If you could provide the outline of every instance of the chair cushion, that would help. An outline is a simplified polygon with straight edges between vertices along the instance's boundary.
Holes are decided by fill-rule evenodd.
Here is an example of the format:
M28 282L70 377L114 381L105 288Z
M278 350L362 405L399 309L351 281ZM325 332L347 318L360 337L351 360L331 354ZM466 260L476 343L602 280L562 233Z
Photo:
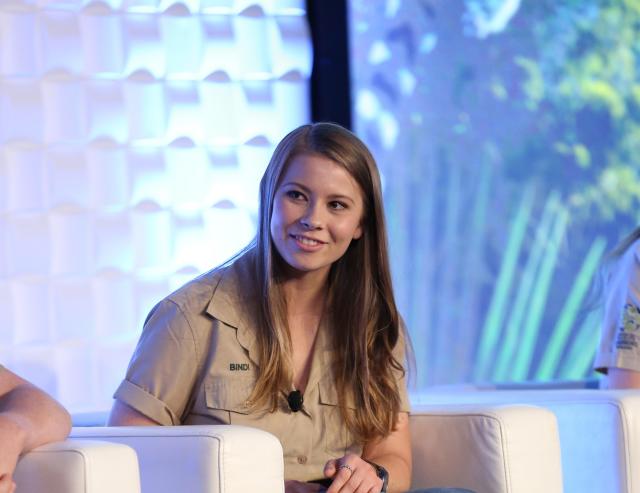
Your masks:
M87 441L68 440L36 448L20 458L14 476L18 493L140 493L140 483L137 457L133 449L124 445L98 441Z

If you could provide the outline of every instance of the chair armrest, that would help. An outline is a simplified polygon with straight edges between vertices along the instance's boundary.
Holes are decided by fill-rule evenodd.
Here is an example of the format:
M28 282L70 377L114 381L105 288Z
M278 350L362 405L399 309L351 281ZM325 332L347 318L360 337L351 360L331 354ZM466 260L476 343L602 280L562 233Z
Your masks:
M532 406L499 405L435 404L413 406L410 417L410 427L412 439L413 471L412 488L449 487L467 488L479 493L563 493L560 443L555 416L548 410Z
M133 449L124 445L94 441L67 440L39 447L22 456L18 462L14 477L18 493L140 493L139 469L136 455Z
M191 493L245 493L255 491L266 493L284 493L284 470L282 446L276 437L259 429L233 425L195 425L191 426L154 426L73 428L71 436L77 439L99 439L125 444L133 448L138 455L142 489L143 493L174 493L178 491L187 491Z
M564 487L567 492L578 491L582 493L640 493L640 425L640 392L631 390L551 389L547 390L536 389L532 390L508 390L452 392L427 392L413 396L413 402L435 403L473 403L477 405L522 404L544 407L555 414L558 424L564 472Z

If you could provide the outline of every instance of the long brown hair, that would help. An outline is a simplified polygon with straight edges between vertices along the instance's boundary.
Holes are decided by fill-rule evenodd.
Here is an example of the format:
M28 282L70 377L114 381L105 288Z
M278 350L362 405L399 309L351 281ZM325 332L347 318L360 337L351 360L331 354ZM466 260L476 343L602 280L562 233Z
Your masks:
M302 154L320 155L344 167L360 186L364 201L363 236L352 241L345 254L332 265L328 280L327 313L334 352L333 371L341 412L350 431L357 440L364 442L387 435L393 430L400 407L400 391L397 383L398 375L404 373L402 362L394 358L393 350L402 338L408 345L408 339L401 325L393 294L387 249L387 242L380 179L375 161L367 148L354 134L340 126L328 123L303 125L289 133L277 146L260 182L260 203L258 232L250 250L254 256L257 282L257 299L264 300L260 307L258 342L260 358L260 374L250 400L255 407L267 405L275 411L280 392L291 388L292 373L289 358L291 347L286 314L286 301L281 285L284 262L271 241L270 225L275 193L280 181L293 157ZM351 400L358 412L350 411L346 403Z

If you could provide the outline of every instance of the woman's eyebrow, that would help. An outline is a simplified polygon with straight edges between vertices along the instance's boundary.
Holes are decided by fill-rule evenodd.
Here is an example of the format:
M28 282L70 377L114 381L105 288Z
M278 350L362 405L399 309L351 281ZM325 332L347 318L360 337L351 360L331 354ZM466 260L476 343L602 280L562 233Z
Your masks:
M302 189L306 192L310 192L310 189L304 185L298 182L292 181L284 183L280 186L284 187L287 186L295 186Z
M329 196L329 199L334 200L339 200L351 202L353 204L355 203L354 199L351 197L347 195L335 194Z
M340 200L347 201L355 205L355 200L348 195L338 193L336 194L330 194L328 197L329 200ZM298 182L294 181L289 181L282 184L281 187L294 186L303 190L304 192L309 194L312 193L311 189L304 185Z

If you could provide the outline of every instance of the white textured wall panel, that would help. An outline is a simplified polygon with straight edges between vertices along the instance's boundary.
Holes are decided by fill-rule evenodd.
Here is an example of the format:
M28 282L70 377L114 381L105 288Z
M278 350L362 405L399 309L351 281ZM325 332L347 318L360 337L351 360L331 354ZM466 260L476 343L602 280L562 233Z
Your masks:
M92 142L86 149L87 166L89 178L89 186L90 208L95 209L121 210L129 206L130 194L130 170L125 147L109 140L98 140Z
M169 182L171 202L174 210L194 212L200 215L202 210L209 205L210 200L209 187L211 180L208 157L204 148L194 146L193 142L188 139L181 139L173 143L166 148L164 153L167 177ZM189 164L190 173L184 173L185 163Z
M13 336L12 343L17 346L30 345L45 345L52 342L50 334L49 287L49 281L45 276L33 277L15 277L9 281L9 293L12 304L12 320Z
M130 73L141 70L145 70L149 72L154 76L158 78L162 77L165 73L165 50L162 41L159 22L159 16L155 15L137 14L128 13L124 15L124 20L126 36L125 47L126 52L125 56L126 62L125 73Z
M199 72L203 51L203 32L202 25L198 17L190 14L187 8L182 5L177 5L167 10L160 20L160 26L165 54L167 72L174 77L195 77Z
M96 394L101 393L100 389L95 385L97 381L95 352L88 340L71 339L64 341L57 341L54 352L54 362L57 380L57 394L59 399L72 409L82 407L87 400L96 402ZM51 346L42 349L43 353Z
M135 313L136 321L136 326L141 328L147 316L150 309L160 300L165 297L170 290L170 277L163 274L146 274L142 272L135 278L134 294L136 301L136 309Z
M0 326L3 327L2 333L5 340L5 347L9 348L9 344L14 344L14 322L13 313L14 309L12 292L10 283L4 280L0 280ZM2 225L2 221L0 218L0 228ZM4 253L0 247L0 254ZM2 243L2 239L0 239L0 243Z
M8 276L50 275L50 251L48 247L50 239L47 214L40 212L19 212L8 216L6 227Z
M256 137L238 148L238 153L239 167L243 176L247 177L246 184L246 192L244 196L246 207L249 210L257 211L259 203L259 182L264 170L264 163L268 162L272 152L273 148L265 138L261 137Z
M210 252L207 251L210 247L205 234L205 224L203 215L200 210L193 210L193 212L185 211L181 213L176 211L173 217L174 245L173 258L176 267L194 265L200 271L206 270L209 266L206 262L199 259L205 259L210 257Z
M238 76L239 72L239 59L235 44L234 26L233 17L226 15L203 15L201 19L204 41L203 45L204 55L201 61L200 71L201 75L205 77L210 74L217 71L221 71L234 76Z
M11 369L22 375L26 375L33 381L53 394L61 398L59 393L60 383L66 378L58 364L58 346L47 342L41 344L37 343L31 344L16 344L11 347L5 346L2 352L4 357L3 359ZM81 366L77 368L78 373L86 371L85 367ZM78 381L71 378L69 385ZM83 391L90 392L92 391L83 389Z
M310 100L309 89L305 78L298 72L289 72L282 77L274 82L273 97L274 111L278 132L283 133L291 128L295 128L295 123L306 117L308 110L306 106L298 103L300 101Z
M162 208L154 202L146 201L136 206L132 213L132 236L134 251L134 265L136 269L145 271L166 272L171 268L173 236L171 217L170 211Z
M133 270L134 266L134 255L133 240L131 230L131 214L129 211L121 212L103 212L95 213L94 222L94 264L96 271L115 269L124 272L129 272Z
M75 206L66 205L54 208L49 215L50 243L50 253L51 257L50 272L51 276L80 276L92 271L93 267L92 251L91 247L93 238L92 218L90 213L86 209Z
M49 146L44 155L46 178L45 192L46 206L50 208L55 208L61 205L75 205L86 208L90 202L88 194L88 175L86 163L86 157L83 147L76 145L60 144Z
M85 93L86 87L80 77L58 70L46 74L42 81L44 139L46 144L53 144L57 142L82 141L86 136L87 122L87 102Z
M205 79L200 86L201 110L203 114L203 123L206 141L214 145L228 146L241 139L238 130L241 112L241 95L239 85L231 81L225 72L216 72Z
M86 89L87 109L87 137L90 141L103 138L112 139L118 142L125 142L128 138L128 130L127 109L125 102L124 84L119 80L99 79L87 81L85 85Z
M215 264L223 262L237 252L250 241L255 232L255 228L254 223L246 210L238 209L232 202L221 202L206 210L204 214L204 230L207 245L210 245L210 254L213 259ZM220 241L226 236L227 241Z
M93 314L93 299L91 290L90 279L86 277L69 277L57 278L50 283L50 313L51 319L50 333L53 341L61 345L71 341L88 341L93 335L95 322Z
M0 168L2 175L0 182L4 189L5 208L10 212L29 211L38 211L44 208L45 175L44 171L42 146L22 141L2 146L2 156L5 168Z
M3 213L0 213L0 232L3 232L0 235L0 286L4 283L8 276L7 259L8 259L7 250L8 235L6 233L8 229L8 225L7 214ZM8 301L4 300L4 305L2 302L2 296L0 296L0 311L7 305ZM7 327L7 330L11 330L11 324L7 325L3 325L3 327ZM5 293L4 290L0 295ZM1 315L0 320L2 320Z
M0 10L0 67L4 76L27 76L37 72L36 57L36 49L38 37L34 35L36 31L37 19L33 13L17 10Z
M148 71L137 71L130 75L125 82L124 91L127 112L129 135L129 140L158 140L165 136L167 117L165 87L161 81L156 79Z
M29 79L0 79L0 142L23 139L34 141L41 141L43 136L44 128L43 122L44 118L42 88L41 84Z
M239 63L239 77L244 79L263 78L270 76L272 65L268 33L270 20L265 17L262 9L258 6L251 6L241 13L241 15L235 18L234 29L234 37L237 41L236 47L238 51L236 55Z
M289 130L309 120L308 83L311 67L311 49L302 0L13 0L0 3L0 328L0 361L51 392L73 411L107 408L124 372L149 309L172 290L237 253L255 234L259 180L275 145Z
M46 72L58 70L67 70L74 73L80 73L82 69L82 45L80 41L80 26L79 17L76 12L61 10L42 10L37 15L38 24L36 29L39 33L38 54L39 65L42 72Z
M95 302L93 307L95 324L95 339L100 342L112 340L116 341L131 338L132 334L137 335L138 331L135 327L135 303L132 277L114 269L106 269L92 278L92 295Z
M166 137L171 141L186 136L196 141L201 142L204 136L203 123L201 116L200 103L198 87L198 83L191 81L169 81L165 83L166 91L165 95L167 108L167 120Z
M82 52L83 58L83 72L88 75L110 75L117 77L124 72L125 56L125 40L122 19L122 15L113 11L103 3L99 3L86 8L80 13L79 20Z
M279 76L291 71L297 71L303 74L310 73L311 69L312 61L310 54L305 48L304 41L307 35L307 26L305 17L279 16L270 24L271 30L270 34L273 57L273 73Z
M166 178L166 166L163 149L158 147L144 146L136 146L130 148L128 157L131 173L131 195L130 204L134 205L147 200L152 201L158 204L168 206L170 203L170 184Z

